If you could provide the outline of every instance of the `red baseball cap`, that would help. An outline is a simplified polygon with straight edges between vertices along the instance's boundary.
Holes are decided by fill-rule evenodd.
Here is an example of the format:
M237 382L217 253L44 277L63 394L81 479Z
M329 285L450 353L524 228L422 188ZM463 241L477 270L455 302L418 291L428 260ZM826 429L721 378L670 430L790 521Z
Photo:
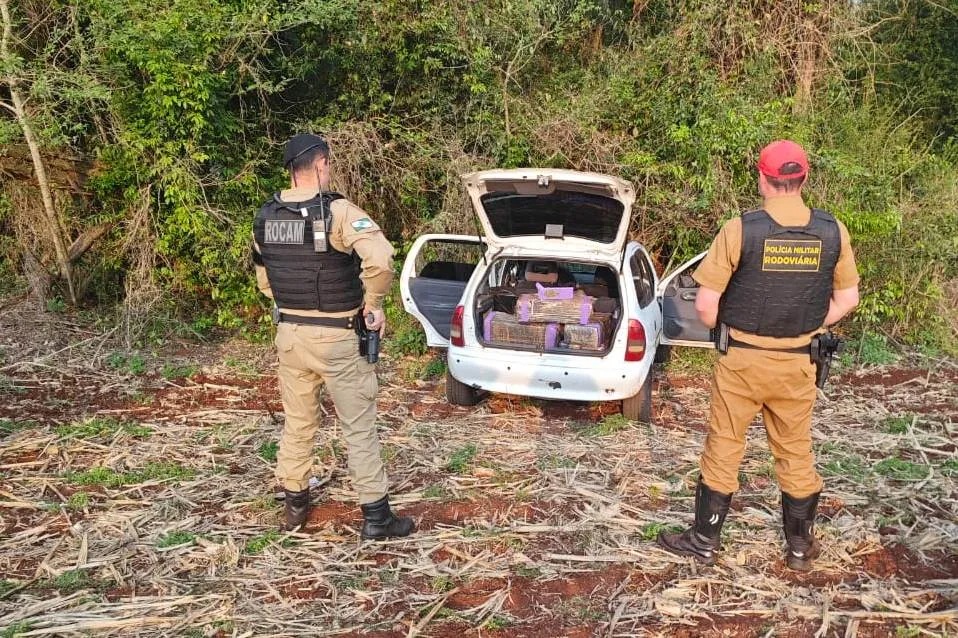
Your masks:
M809 166L807 156L803 148L795 142L790 140L777 140L766 146L761 150L758 162L758 170L766 176L780 179L802 177L808 172ZM782 173L782 168L788 164L796 164L800 167L800 171Z

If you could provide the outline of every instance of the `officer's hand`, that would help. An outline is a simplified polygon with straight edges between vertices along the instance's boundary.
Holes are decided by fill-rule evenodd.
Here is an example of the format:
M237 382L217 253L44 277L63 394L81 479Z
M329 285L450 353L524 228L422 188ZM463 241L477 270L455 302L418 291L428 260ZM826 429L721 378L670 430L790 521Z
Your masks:
M373 309L368 306L364 307L363 314L366 318L366 326L371 330L384 332L385 326L385 316L384 312L381 308ZM369 315L372 315L372 322L370 319Z

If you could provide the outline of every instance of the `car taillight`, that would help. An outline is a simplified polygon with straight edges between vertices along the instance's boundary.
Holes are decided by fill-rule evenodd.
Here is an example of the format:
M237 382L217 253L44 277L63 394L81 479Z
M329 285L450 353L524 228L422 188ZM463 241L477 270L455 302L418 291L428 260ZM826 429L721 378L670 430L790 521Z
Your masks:
M460 305L455 308L450 325L450 337L451 345L459 347L465 346L463 332L463 323L464 307Z
M644 328L640 321L631 318L628 323L628 336L625 357L625 361L642 361L646 350L646 336Z

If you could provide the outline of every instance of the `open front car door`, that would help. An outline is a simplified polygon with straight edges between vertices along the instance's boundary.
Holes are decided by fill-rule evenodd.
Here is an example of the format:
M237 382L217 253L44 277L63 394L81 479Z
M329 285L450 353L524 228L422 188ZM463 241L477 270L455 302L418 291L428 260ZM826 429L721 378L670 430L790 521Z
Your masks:
M438 234L427 234L419 237L414 243L405 260L400 279L401 298L405 310L419 321L425 332L428 346L448 348L452 315L460 301L477 264L483 257L485 246L478 236Z
M703 252L683 264L662 279L658 284L657 293L662 307L663 323L661 342L665 344L696 347L714 347L710 329L701 322L695 309L695 301L699 285L692 277L693 272L707 253Z

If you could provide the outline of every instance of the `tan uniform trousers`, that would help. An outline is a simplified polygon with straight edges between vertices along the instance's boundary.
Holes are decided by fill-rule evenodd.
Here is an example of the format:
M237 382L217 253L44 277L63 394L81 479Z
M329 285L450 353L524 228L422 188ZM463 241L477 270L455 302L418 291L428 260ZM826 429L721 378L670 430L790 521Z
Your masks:
M812 411L817 394L815 383L815 366L806 354L773 352L760 350L730 347L727 354L720 357L715 368L712 387L709 430L700 463L702 479L709 488L725 494L735 493L739 489L738 470L745 451L747 430L757 413L761 410L770 448L775 460L775 471L781 489L793 497L802 498L821 491L822 479L815 470L810 431Z
M347 447L349 473L361 504L374 502L387 494L388 484L380 453L380 444L375 422L378 385L374 364L369 364L358 354L358 337L352 329L281 323L277 327L275 342L278 351L280 388L285 412L285 423L277 457L276 477L286 490L297 491L307 489L312 468L315 437L321 418L319 394L323 384L331 395Z

